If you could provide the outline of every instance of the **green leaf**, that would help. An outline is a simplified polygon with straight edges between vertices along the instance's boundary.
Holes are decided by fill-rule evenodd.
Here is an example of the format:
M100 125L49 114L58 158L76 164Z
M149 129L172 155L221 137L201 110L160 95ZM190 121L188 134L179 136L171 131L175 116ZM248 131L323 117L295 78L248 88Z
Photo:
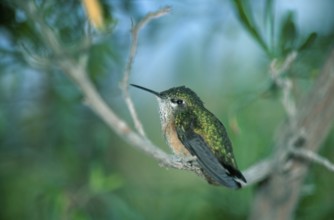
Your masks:
M122 186L123 182L123 181L119 175L113 174L107 175L103 170L101 166L97 165L93 165L90 172L89 185L91 190L95 193L99 193L110 192Z
M316 32L312 32L301 45L298 50L299 51L300 51L310 48L310 47L314 42L317 37L317 33Z
M268 56L268 57L272 57L272 54L265 41L259 30L256 26L254 19L252 19L252 14L248 12L251 11L247 6L247 2L240 0L235 0L231 2L233 2L238 16L241 23L245 28L248 32L265 52Z
M281 52L283 56L287 54L292 50L295 49L295 43L298 36L298 33L295 24L294 19L295 21L294 14L294 13L290 11L286 15L283 19L281 27L280 38L280 46Z

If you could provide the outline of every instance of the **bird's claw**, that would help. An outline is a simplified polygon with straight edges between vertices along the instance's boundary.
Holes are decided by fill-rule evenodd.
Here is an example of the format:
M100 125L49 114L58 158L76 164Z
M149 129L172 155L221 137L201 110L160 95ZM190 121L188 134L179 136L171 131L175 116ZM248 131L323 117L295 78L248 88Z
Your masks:
M173 159L175 162L186 163L191 163L197 160L197 157L195 156L190 156L184 157L174 156Z
M184 157L182 160L185 162L189 163L193 162L197 160L197 157L195 156L186 156L188 157Z

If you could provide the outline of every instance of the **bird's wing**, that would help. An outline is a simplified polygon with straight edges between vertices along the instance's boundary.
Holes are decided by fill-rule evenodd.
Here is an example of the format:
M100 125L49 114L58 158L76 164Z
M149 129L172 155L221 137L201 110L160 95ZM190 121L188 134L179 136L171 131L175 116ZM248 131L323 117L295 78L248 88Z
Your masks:
M190 129L187 131L177 132L180 140L192 155L196 156L199 164L203 170L203 171L212 181L223 185L230 188L240 188L241 184L231 175L230 171L221 164L210 149L210 148L201 136Z

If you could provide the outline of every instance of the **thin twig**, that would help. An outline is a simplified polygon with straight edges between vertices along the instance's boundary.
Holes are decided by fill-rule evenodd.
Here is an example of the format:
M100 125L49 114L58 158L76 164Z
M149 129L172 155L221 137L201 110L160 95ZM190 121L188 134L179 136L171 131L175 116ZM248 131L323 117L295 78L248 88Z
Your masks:
M328 160L329 159L323 157L312 151L305 149L292 148L290 151L293 155L300 158L305 159L314 163L316 163L323 166L329 170L330 171L334 172L334 164Z
M130 49L130 51L127 64L123 75L122 86L123 88L127 88L128 86L129 77L131 73L132 67L132 65L134 61L137 50L138 42L138 36L141 29L145 27L146 24L152 20L160 17L165 15L171 11L171 7L167 6L157 10L159 11L149 13L144 17L134 26L133 26L131 31L132 41Z
M124 69L123 79L121 83L121 87L122 89L125 102L128 108L136 129L143 137L147 137L146 136L144 129L136 111L132 100L129 94L128 89L128 85L129 77L131 73L133 63L136 55L138 43L138 36L141 29L144 28L147 23L154 19L162 16L165 15L170 12L171 8L167 6L166 6L155 12L149 13L134 26L133 26L131 31L132 41L130 49L130 51L127 64L125 70Z
M291 93L293 85L291 80L290 79L286 77L282 78L282 74L288 70L296 59L297 57L297 52L293 50L286 58L283 63L279 67L277 63L278 63L277 59L273 59L270 65L270 75L273 80L276 84L278 86L282 89L283 95L281 102L285 109L290 120L295 118L296 112L296 105L292 97Z

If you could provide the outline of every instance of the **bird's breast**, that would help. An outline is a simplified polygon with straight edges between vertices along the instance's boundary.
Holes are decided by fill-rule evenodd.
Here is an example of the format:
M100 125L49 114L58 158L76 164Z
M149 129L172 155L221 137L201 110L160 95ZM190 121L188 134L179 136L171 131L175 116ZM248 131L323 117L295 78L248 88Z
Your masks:
M175 155L179 156L180 157L186 157L191 156L190 152L187 150L178 137L175 126L176 125L172 122L168 123L165 123L162 128L165 136L165 138L168 144L171 148Z

